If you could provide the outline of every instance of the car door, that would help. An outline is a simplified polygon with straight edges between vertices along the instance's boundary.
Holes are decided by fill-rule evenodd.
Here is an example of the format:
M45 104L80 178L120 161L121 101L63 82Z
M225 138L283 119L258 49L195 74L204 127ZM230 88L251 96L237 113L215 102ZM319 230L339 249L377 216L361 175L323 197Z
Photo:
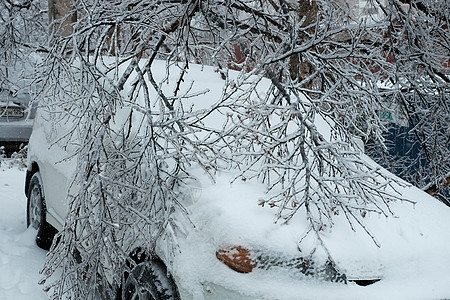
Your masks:
M77 194L77 187L72 184L76 167L76 160L75 151L77 144L77 139L75 134L70 134L73 127L73 122L68 119L57 119L58 115L50 112L46 109L42 108L38 110L36 117L32 134L30 138L28 158L31 162L37 164L42 178L47 212L47 222L54 226L58 230L62 229L67 212L69 197Z

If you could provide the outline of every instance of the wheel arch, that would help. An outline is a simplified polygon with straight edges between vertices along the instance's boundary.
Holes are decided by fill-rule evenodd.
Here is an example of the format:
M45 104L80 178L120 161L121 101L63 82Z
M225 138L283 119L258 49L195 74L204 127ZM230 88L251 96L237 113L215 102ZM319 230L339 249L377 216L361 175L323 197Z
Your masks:
M129 253L129 257L136 265L133 267L131 262L127 262L130 272L135 273L134 270L141 268L138 272L139 276L142 276L142 265L145 264L149 264L149 265L153 271L151 272L155 277L164 288L169 294L164 293L165 296L160 299L168 299L167 295L173 300L177 300L181 299L180 294L177 283L175 279L168 268L166 264L156 253L147 251L141 247L136 247ZM125 285L127 284L128 280L127 281L128 274L125 274ZM124 296L122 293L122 285L119 289L121 295ZM164 277L165 279L162 281L159 279ZM135 277L138 281L145 277L139 279ZM158 287L157 290L161 291ZM160 278L157 274L159 274Z
M145 261L150 260L156 261L164 264L165 265L164 261L155 253L149 253L149 251L145 250L143 247L137 246L130 252L128 254L129 257L136 265ZM129 267L132 267L130 263Z
M27 169L26 174L24 191L27 198L28 198L28 194L30 182L33 175L37 172L39 172L39 167L37 163L35 162L33 162L30 169Z
M36 240L36 244L41 248L45 250L49 250L52 244L54 237L58 231L50 224L46 221L46 210L45 197L42 182L37 164L32 164L31 170L28 170L26 174L26 179L25 188L27 192L27 226L30 226L31 223L30 218L30 211L31 195L28 189L33 188L33 184L39 185L40 193L39 201L41 206L40 213L41 217L40 219L40 223L37 228ZM37 201L33 196L33 202Z

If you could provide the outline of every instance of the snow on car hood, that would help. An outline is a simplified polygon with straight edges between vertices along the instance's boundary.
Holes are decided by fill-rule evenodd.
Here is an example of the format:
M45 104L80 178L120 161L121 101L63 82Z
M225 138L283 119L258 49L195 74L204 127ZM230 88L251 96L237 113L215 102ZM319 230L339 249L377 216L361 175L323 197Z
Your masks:
M442 277L450 261L446 253L450 250L450 235L442 226L450 221L450 209L432 197L412 186L398 187L404 197L417 203L392 203L391 208L394 216L388 217L372 214L367 215L366 224L382 247L378 248L362 229L353 232L344 216L336 216L335 225L324 233L324 240L339 268L350 279L368 279L381 278L380 282L364 288L351 283L347 285L320 281L305 277L298 273L281 270L256 270L248 274L237 273L218 261L215 255L216 251L225 245L239 245L271 255L278 255L280 259L298 257L303 255L297 248L298 239L307 226L305 216L299 215L288 224L276 224L271 208L258 206L258 199L264 196L264 186L258 183L249 181L234 181L233 172L225 172L218 174L215 182L208 181L202 170L197 170L197 178L202 178L201 183L195 182L188 188L195 200L187 206L191 223L185 221L187 235L179 234L180 252L173 264L173 272L188 286L192 287L192 293L196 294L195 283L204 278L209 278L205 284L216 284L238 290L267 299L297 299L299 290L303 292L301 299L344 299L369 298L372 292L375 300L380 298L380 290L385 289L382 296L405 299L412 295L417 299L434 295L448 295L447 285L442 284L430 291L426 286L436 286L435 282L444 282L446 277ZM412 292L402 293L401 285L415 286Z

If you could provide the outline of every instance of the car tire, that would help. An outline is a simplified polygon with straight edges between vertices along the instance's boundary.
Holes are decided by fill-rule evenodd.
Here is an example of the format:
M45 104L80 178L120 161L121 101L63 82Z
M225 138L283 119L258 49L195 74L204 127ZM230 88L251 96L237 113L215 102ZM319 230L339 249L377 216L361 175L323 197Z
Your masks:
M35 228L37 231L36 240L36 244L41 248L45 250L49 250L52 244L53 239L57 231L55 228L46 222L46 211L45 196L41 177L39 172L35 172L31 178L28 191L27 199L27 226Z
M151 260L149 261L145 261L140 263L133 268L126 280L122 293L123 293L121 299L130 300L170 300L168 299L176 300L180 299L176 286L172 278L168 274L166 267L163 262L156 260Z

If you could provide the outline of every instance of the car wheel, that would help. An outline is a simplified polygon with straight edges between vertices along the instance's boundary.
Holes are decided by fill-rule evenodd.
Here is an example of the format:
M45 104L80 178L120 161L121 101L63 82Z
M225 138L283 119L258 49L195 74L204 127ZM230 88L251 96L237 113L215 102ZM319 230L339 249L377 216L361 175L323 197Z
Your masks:
M126 280L123 291L122 299L129 300L149 300L147 299L159 300L180 299L178 293L176 286L172 278L168 274L165 266L161 261L151 260L140 263L131 271Z
M37 230L36 242L39 247L43 249L48 250L51 246L54 237L57 232L55 228L46 222L46 210L45 199L41 176L40 176L39 172L35 172L30 181L28 192L27 215L27 226L30 227L30 226Z

